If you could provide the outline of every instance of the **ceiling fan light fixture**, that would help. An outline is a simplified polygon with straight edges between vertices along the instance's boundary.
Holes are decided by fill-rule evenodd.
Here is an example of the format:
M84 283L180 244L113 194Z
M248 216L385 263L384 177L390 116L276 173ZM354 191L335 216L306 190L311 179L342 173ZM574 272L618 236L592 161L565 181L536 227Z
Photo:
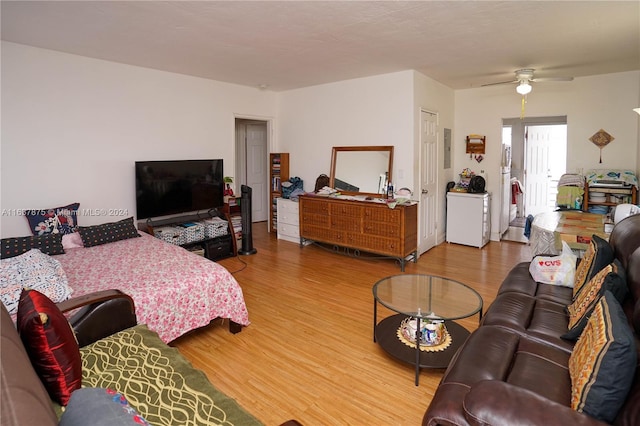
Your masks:
M640 107L636 108L634 108L633 111L634 111L639 114L640 114Z
M520 95L525 95L531 92L532 88L532 86L526 81L521 81L519 85L516 88L517 93L522 94Z

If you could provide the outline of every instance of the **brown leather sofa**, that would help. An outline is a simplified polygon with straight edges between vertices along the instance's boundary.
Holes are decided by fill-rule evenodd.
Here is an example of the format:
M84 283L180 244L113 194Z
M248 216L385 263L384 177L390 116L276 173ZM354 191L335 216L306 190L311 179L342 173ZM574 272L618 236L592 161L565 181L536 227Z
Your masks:
M1 405L0 422L2 426L36 425L45 426L58 424L58 420L49 396L33 367L14 324L7 310L2 305L0 315L1 338L0 347L0 383ZM58 305L62 312L81 308L70 321L76 332L78 343L82 346L137 324L133 301L130 297L116 290L108 290L69 300Z
M0 324L1 330L0 353L0 426L24 426L31 425L46 426L58 424L58 419L49 396L33 367L13 322L6 308L0 302ZM107 290L76 298L57 304L62 312L75 311L70 320L80 347L84 346L137 324L133 299L117 290ZM289 420L281 426L302 426L296 420Z
M505 279L495 300L488 309L479 328L473 332L451 361L423 418L423 425L594 425L603 423L587 415L571 409L571 380L567 363L575 343L559 337L567 331L568 317L564 310L572 301L572 289L534 282L528 270L529 262L516 265ZM609 239L615 256L625 267L629 292L623 307L636 337L636 347L640 350L640 216L627 217L616 225ZM614 422L615 425L640 425L640 368L636 368L635 376L629 393Z

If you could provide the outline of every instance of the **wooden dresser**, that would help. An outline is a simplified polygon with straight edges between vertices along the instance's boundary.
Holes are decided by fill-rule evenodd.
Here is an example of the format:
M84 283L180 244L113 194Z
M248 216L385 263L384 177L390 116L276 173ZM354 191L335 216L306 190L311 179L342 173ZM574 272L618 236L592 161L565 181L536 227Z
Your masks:
M344 253L356 256L362 251L399 260L402 272L408 256L415 262L417 258L417 204L406 206L397 206L392 209L385 204L362 201L355 201L307 195L299 196L300 228L300 236L301 244L308 241L330 244L344 248Z

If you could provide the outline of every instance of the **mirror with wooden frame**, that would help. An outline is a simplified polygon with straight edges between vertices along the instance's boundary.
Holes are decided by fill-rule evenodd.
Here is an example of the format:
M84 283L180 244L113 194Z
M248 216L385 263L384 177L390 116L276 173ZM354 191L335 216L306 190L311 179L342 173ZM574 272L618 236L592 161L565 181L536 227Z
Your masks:
M350 146L346 147L333 147L330 178L330 186L344 194L363 194L375 196L386 194L387 183L392 181L393 155L393 146Z

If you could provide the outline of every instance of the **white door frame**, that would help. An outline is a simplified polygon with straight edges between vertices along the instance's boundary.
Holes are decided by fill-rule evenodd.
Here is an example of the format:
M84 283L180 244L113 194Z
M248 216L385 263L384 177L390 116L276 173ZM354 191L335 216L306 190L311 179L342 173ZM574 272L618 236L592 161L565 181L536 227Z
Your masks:
M524 138L524 134L526 126L549 125L567 125L567 139L569 130L568 126L567 115L562 116L525 117L524 119L516 118L509 118L503 119L503 125L512 125L512 158L511 177L517 177L524 187L526 187L526 170L524 170L525 152L526 148ZM525 196L523 196L523 201L522 212L518 213L526 216L527 207L524 201Z
M262 122L266 123L267 131L267 139L266 143L267 147L266 154L264 160L266 173L268 174L269 155L273 150L273 137L274 119L270 117L241 114L234 114L234 123L233 127L235 148L233 151L233 157L234 171L235 175L234 180L236 195L240 196L240 188L242 184L246 184L245 178L246 174L245 166L246 164L246 152L244 144L244 138L237 133L237 120L245 120ZM264 196L264 200L265 205L270 206L269 194L267 190ZM265 174L265 187L269 189L269 177ZM242 143L239 139L242 138Z

